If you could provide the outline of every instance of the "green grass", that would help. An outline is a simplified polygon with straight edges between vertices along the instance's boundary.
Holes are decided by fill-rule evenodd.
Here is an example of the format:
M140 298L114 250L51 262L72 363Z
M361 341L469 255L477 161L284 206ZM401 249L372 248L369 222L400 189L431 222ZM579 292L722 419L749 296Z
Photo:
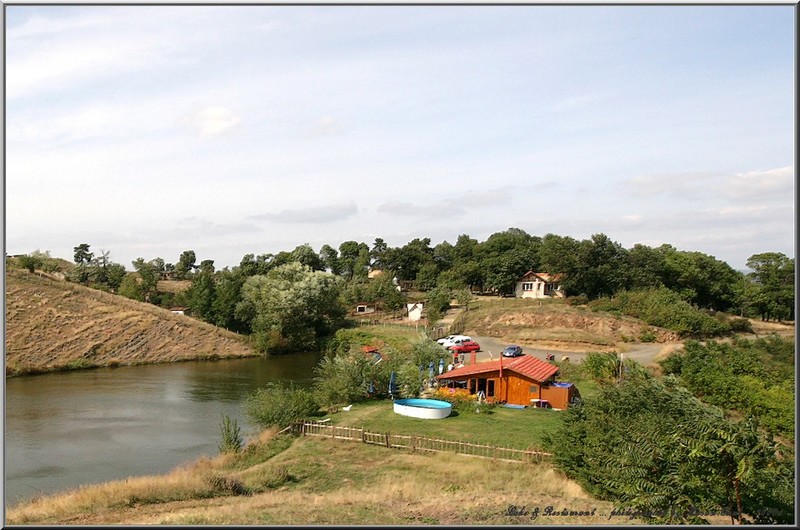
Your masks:
M561 421L559 412L545 409L514 409L496 406L488 413L454 413L447 418L440 420L426 420L399 415L393 412L393 403L387 400L354 404L350 412L339 412L331 416L331 424L361 428L374 432L388 432L396 434L416 435L521 449L541 449L543 435L556 429Z

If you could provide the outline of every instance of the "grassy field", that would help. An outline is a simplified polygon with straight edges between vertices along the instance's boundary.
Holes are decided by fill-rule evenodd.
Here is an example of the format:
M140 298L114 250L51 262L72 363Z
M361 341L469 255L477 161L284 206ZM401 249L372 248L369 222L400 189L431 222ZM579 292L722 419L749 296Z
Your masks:
M532 524L627 524L637 522L624 517L609 517L613 507L610 503L591 499L578 485L555 472L548 464L516 464L444 453L432 455L416 454L353 442L313 438L295 438L268 433L238 454L204 459L163 476L134 478L102 485L88 486L65 494L42 498L7 511L7 524L180 524L250 524L254 525L315 524L357 525L362 524L444 524L465 525ZM527 509L526 515L509 516L509 506ZM548 505L554 513L567 510L567 515L542 515ZM541 510L534 520L531 514L537 507Z
M331 424L361 428L372 432L416 435L507 447L518 449L542 449L542 435L553 430L560 423L559 412L545 409L514 409L496 406L487 413L453 413L448 417L441 420L426 420L399 415L393 412L393 403L387 399L380 401L354 404L349 412L342 411L331 415Z

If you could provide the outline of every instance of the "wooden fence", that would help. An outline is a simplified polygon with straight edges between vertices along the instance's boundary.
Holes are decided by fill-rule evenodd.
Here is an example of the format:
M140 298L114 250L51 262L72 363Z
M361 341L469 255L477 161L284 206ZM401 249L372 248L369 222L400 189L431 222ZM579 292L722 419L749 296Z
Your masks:
M393 448L427 452L450 452L463 455L519 463L538 463L545 457L551 457L551 453L502 447L413 435L402 435L398 434L370 432L360 428L340 426L335 426L314 422L298 422L292 425L292 431L305 436L315 436L354 441Z

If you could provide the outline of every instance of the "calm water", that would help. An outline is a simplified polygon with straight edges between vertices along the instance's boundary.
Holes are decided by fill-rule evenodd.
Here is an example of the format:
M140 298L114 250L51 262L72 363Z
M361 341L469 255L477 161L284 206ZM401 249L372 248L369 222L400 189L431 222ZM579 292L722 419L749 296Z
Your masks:
M111 368L11 378L6 379L4 442L5 452L5 499L8 506L40 493L50 493L80 485L146 474L160 474L200 456L218 454L221 414L237 418L245 436L255 430L247 423L242 404L248 394L269 382L292 380L302 385L310 384L313 368L321 355L315 353L272 357Z

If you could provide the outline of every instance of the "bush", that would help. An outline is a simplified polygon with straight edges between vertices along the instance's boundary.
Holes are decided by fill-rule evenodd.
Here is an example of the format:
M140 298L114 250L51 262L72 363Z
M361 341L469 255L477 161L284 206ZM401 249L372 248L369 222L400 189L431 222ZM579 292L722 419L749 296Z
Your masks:
M222 453L239 453L243 445L243 441L240 428L236 419L231 419L228 415L223 415L220 427L222 440L218 446L219 451Z
M319 362L315 369L314 395L318 403L325 407L341 403L349 403L363 399L366 395L372 372L372 365L361 353L354 350L354 354L342 355L328 355Z
M248 415L254 422L263 427L276 426L280 428L286 427L295 421L301 420L318 413L319 408L312 392L301 388L296 388L292 385L287 386L271 383L265 388L259 389L248 397L245 403L245 408Z
M645 329L640 332L639 339L642 342L650 343L656 341L657 337L653 330L649 329Z
M728 324L693 307L682 299L679 294L664 287L657 289L651 289L636 291L621 291L613 298L603 298L592 301L589 305L593 310L613 313L617 312L640 319L653 326L661 327L675 331L684 336L703 337L717 336L728 333L731 329Z
M589 300L587 296L583 295L577 295L575 296L571 296L566 299L568 305L573 306L577 306L584 305L588 304Z

